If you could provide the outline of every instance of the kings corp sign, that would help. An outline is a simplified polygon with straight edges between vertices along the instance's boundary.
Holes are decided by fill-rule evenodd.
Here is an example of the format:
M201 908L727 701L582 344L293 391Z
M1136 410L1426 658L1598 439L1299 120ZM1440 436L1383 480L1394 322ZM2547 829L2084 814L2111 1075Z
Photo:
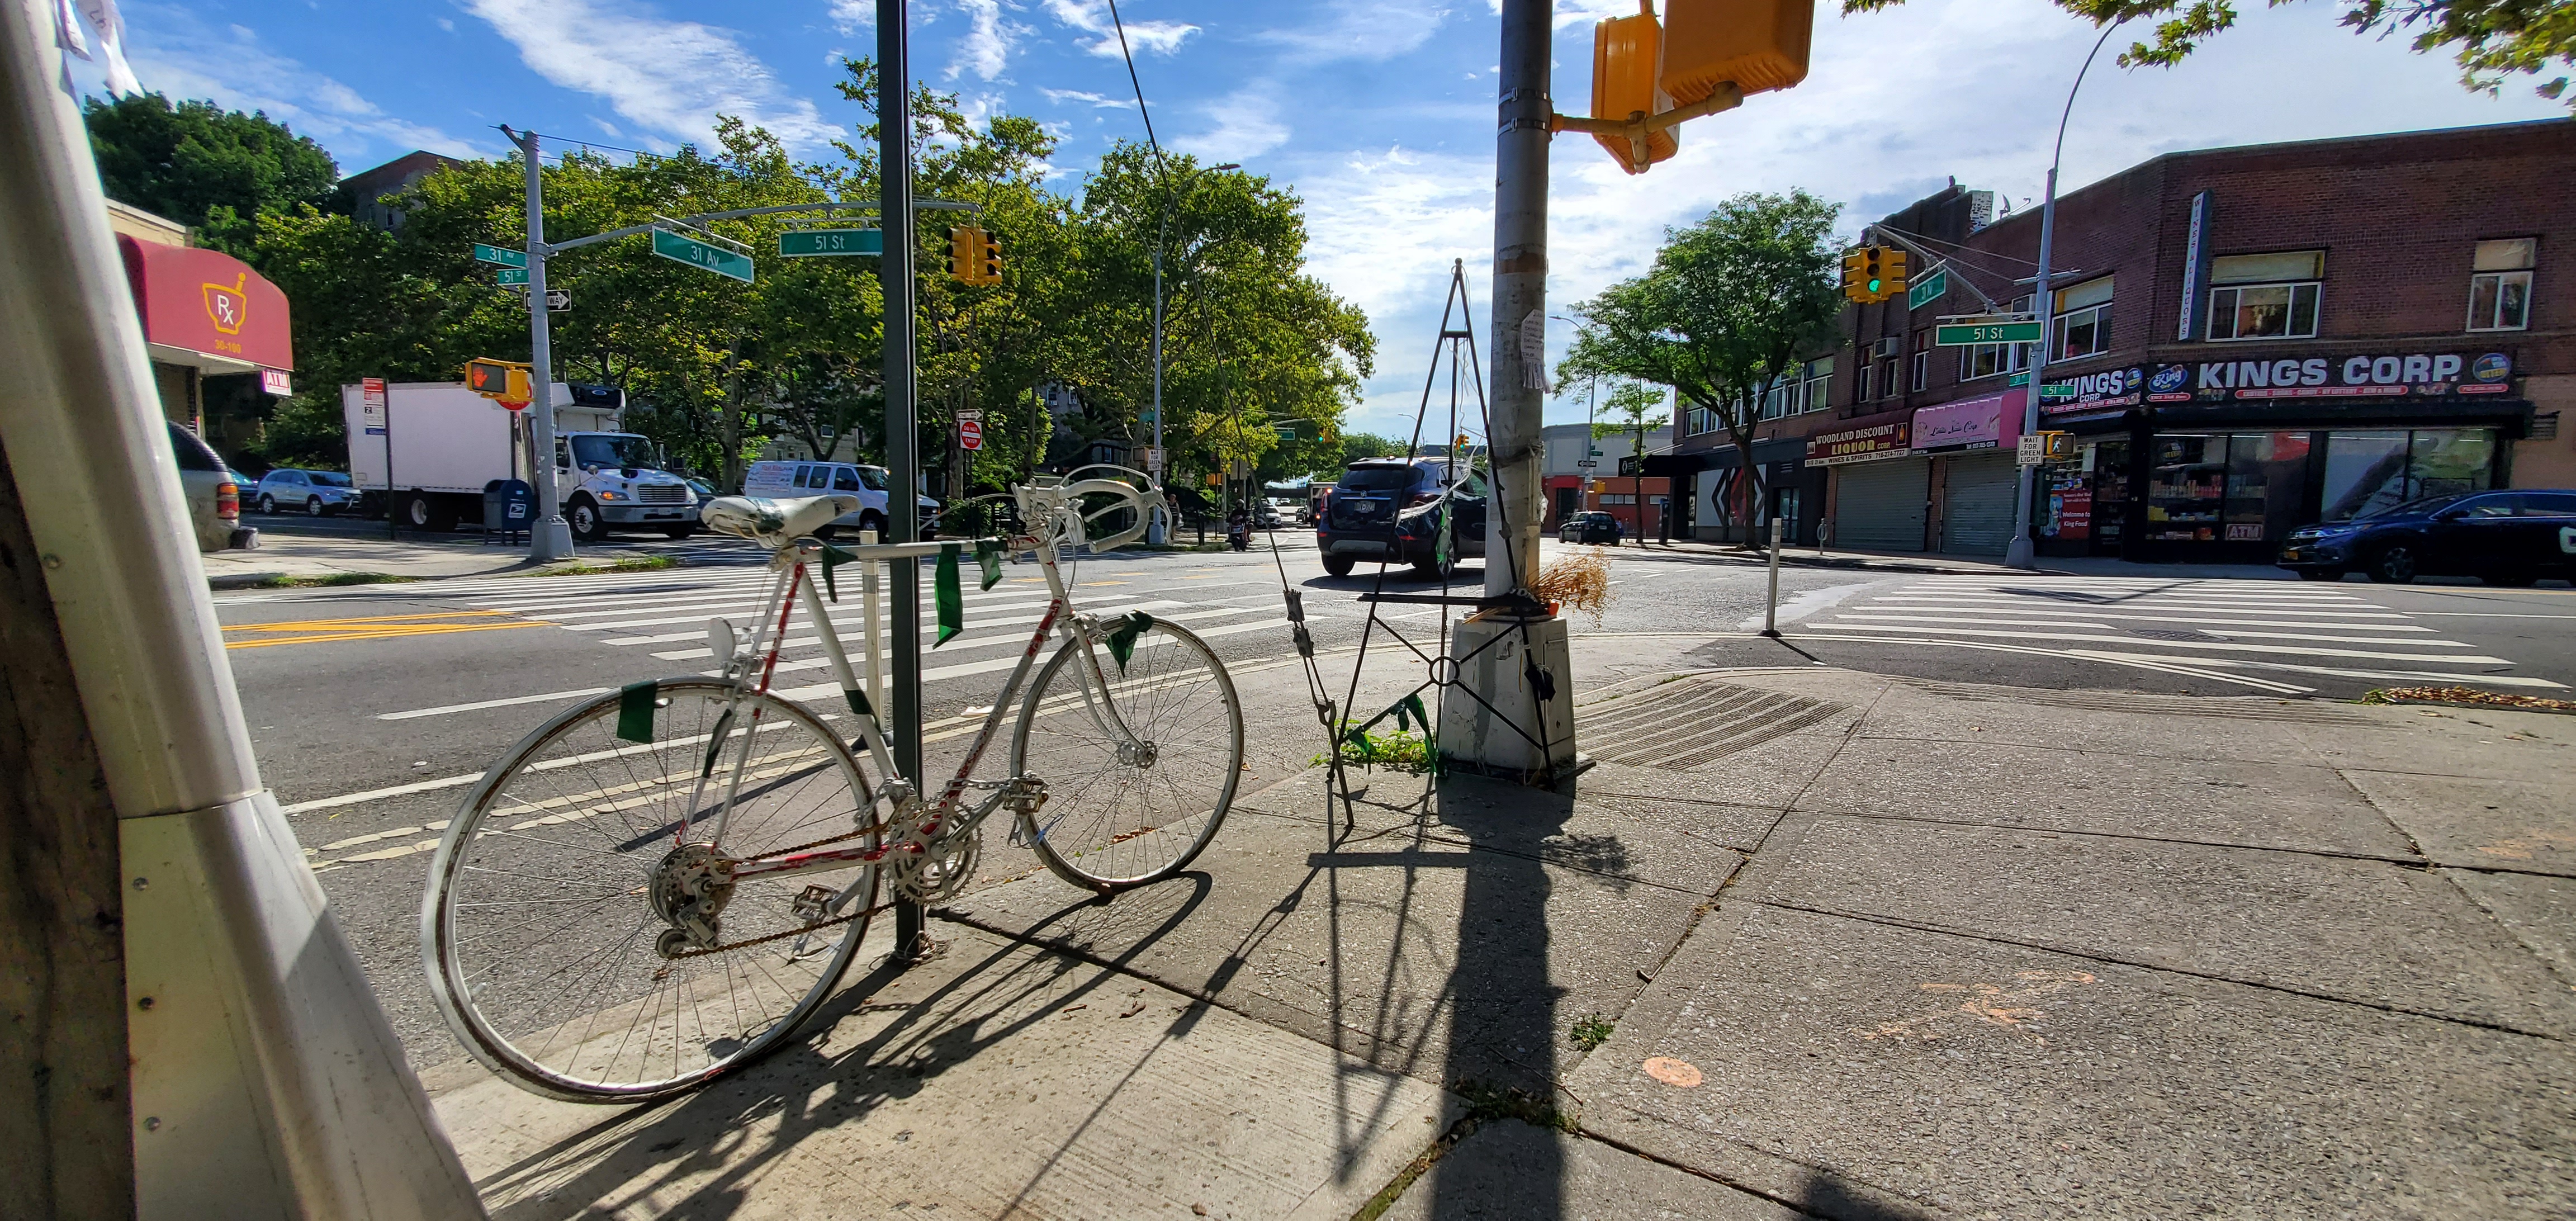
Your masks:
M2419 353L2333 357L2287 357L2199 362L2159 366L2147 380L2145 399L2151 403L2208 402L2503 394L2509 390L2513 364L2507 354Z

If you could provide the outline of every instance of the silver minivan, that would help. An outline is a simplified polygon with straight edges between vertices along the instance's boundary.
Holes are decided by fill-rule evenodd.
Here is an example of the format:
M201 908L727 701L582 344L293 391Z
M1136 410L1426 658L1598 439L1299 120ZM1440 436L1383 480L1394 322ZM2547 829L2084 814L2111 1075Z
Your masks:
M262 477L252 498L260 514L275 514L281 511L300 511L314 517L354 509L360 502L360 495L348 475L336 472L281 468L272 470Z
M176 423L165 421L174 461L178 468L193 532L201 552L258 548L258 530L239 525L241 489L215 451L194 433Z
M745 496L782 500L839 493L859 497L861 508L832 522L827 529L852 531L875 530L885 538L890 474L880 466L847 463L774 460L754 462L747 472L742 490ZM940 503L923 495L918 500L922 539L935 538Z

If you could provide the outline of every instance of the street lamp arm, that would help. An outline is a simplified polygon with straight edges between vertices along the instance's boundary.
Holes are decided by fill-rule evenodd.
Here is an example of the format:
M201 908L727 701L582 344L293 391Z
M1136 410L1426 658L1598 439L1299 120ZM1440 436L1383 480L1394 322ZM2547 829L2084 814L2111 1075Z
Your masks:
M2072 85L2061 113L2061 120L2052 154L2052 168L2061 162L2064 136L2071 114L2072 104L2091 65L2110 36L2129 19L2124 17L2106 26L2086 59Z

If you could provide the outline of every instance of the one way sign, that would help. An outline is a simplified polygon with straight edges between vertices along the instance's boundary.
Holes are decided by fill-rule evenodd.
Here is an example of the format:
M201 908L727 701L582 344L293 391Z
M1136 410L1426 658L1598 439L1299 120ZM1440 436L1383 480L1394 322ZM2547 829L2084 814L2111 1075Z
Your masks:
M564 312L571 308L572 300L567 289L549 289L546 295L546 303L550 312Z

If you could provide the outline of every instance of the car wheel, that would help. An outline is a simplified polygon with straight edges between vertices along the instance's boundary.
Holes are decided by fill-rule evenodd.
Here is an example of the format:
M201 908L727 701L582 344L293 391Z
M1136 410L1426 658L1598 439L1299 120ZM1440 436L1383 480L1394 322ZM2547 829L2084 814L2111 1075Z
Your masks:
M2537 572L2527 571L2510 571L2490 574L2483 577L2484 583L2495 586L2519 588L2533 586L2539 578Z
M273 515L277 512L274 496L265 494L259 497L257 504L259 512L265 515Z
M1346 555L1328 555L1323 558L1323 566L1328 575L1335 577L1347 577L1354 569L1354 559Z
M608 533L605 522L594 502L584 495L577 498L566 507L565 515L572 535L577 542L594 543L604 540Z
M871 511L861 514L859 529L863 531L873 530L877 532L877 538L880 543L891 541L886 518L881 514Z
M1439 557L1427 557L1414 563L1414 569L1419 575L1428 579L1446 580L1455 575L1457 566L1456 557L1452 555L1443 559Z
M2346 574L2340 569L2325 569L2307 568L2295 570L2300 579L2311 581L2340 581Z
M324 512L323 504L318 496L309 497L304 507L309 517L321 517Z
M675 541L685 540L693 536L696 531L696 527L692 525L678 525L667 527L664 532L667 537Z
M2418 574L2418 560L2410 545L2403 543L2395 543L2383 548L2372 560L2367 570L2368 576L2373 582L2399 584L2411 583Z

